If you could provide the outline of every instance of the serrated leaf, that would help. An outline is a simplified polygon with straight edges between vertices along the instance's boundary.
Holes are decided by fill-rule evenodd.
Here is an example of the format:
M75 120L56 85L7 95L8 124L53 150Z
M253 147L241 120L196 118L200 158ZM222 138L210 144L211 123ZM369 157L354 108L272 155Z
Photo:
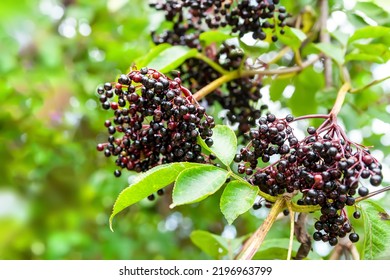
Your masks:
M314 45L315 47L326 55L333 59L334 61L340 65L342 65L344 64L344 60L345 50L340 47L333 45L335 44L327 43L319 43Z
M202 139L199 139L201 146L211 153L215 154L220 161L227 166L232 162L235 156L237 149L237 138L233 130L229 126L223 125L216 125L213 129L213 134L211 138L213 141L213 145L210 147L207 146Z
M188 168L203 166L202 164L182 162L183 163L174 163L161 165L153 168L146 172L141 175L136 179L135 183L126 188L119 194L115 203L113 209L112 213L110 217L110 227L112 230L112 223L114 216L124 209L134 204L159 190L164 187L175 181L180 172Z
M232 258L234 254L240 247L243 242L248 236L243 236L239 238L232 239L228 239L211 233L206 231L196 230L191 233L190 238L192 242L204 252L215 259L220 259L227 255Z
M204 32L200 34L199 39L199 40L207 46L211 44L212 43L220 44L225 41L231 38L234 38L235 36L223 32L219 30L212 30L210 31Z
M362 259L370 260L384 258L384 257L388 258L390 255L390 220L382 219L383 215L387 213L382 207L375 203L371 201L363 201L359 203L362 211L364 222L364 241L361 256Z
M166 73L177 68L186 60L190 58L195 57L198 53L196 49L192 49L185 46L172 46L167 48L160 52L149 62L147 66L154 69L158 70L161 72Z
M220 202L220 207L221 211L230 225L236 219L240 215L248 211L253 205L256 199L258 192L258 187L250 185L250 184L235 180L237 181L231 181L225 188L221 197Z
M371 39L383 37L389 37L390 35L390 29L389 27L379 26L367 26L356 30L354 34L350 37L349 41L349 44L352 43L357 40L364 39Z
M204 166L187 169L180 173L176 181L174 186L172 195L173 203L170 207L172 208L178 205L188 204L197 202L202 200L214 193L224 184L228 175L227 171L217 167L210 165L204 165Z

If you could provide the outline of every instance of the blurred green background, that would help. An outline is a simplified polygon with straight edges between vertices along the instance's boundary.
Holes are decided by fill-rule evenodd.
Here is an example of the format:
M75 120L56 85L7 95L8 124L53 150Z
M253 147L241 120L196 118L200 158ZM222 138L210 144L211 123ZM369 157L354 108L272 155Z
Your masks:
M126 71L135 59L147 53L152 45L149 33L161 21L161 15L150 12L145 0L21 0L17 1L3 0L0 4L0 186L0 259L205 259L210 258L190 242L189 235L195 229L206 230L229 237L240 236L255 230L266 212L247 213L235 222L235 226L228 226L218 208L219 196L213 196L201 203L185 207L178 207L176 211L169 210L170 198L166 195L153 202L143 201L121 213L114 223L115 232L110 231L108 221L112 206L119 192L128 185L126 175L116 179L113 174L115 167L112 162L96 151L96 144L105 138L103 123L108 116L99 106L95 93L96 86L105 82L114 80L117 75ZM288 237L288 217L275 225L272 231L272 237ZM380 135L373 135L369 143L373 142L380 146Z

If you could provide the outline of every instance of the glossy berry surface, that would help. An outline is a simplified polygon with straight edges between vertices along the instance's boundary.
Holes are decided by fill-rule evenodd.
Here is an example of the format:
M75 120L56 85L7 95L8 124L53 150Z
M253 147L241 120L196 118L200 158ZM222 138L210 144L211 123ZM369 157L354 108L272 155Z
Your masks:
M172 80L156 70L145 68L134 70L127 74L122 74L116 83L105 83L103 87L99 87L97 91L103 109L111 111L113 115L111 119L104 122L108 135L107 142L98 144L97 151L103 151L106 157L115 156L115 164L121 169L133 170L137 172L145 171L153 167L164 163L188 161L192 162L205 163L206 159L201 148L197 143L198 136L205 140L207 146L212 146L213 142L211 138L212 130L215 125L214 119L205 114L205 109L194 100L190 91L181 84L181 79L177 77ZM119 169L114 172L115 177L122 175ZM106 94L114 89L114 94Z

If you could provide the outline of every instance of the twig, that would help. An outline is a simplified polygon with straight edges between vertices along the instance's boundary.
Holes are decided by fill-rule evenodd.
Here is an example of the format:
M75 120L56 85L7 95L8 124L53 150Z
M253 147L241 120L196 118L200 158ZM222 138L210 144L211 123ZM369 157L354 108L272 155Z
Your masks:
M362 197L359 197L355 199L356 203L357 203L364 200L379 194L390 190L390 186L387 186L383 188L376 191L370 193L366 196Z
M316 56L303 62L301 66L297 66L281 68L270 70L267 69L263 70L242 70L238 69L220 77L201 89L193 95L194 99L198 101L212 92L218 88L225 83L243 77L249 77L257 75L267 76L288 74L302 71L304 69L315 63L320 57Z
M296 255L295 259L297 260L301 260L307 257L310 252L311 248L311 238L307 230L306 224L307 220L307 213L299 213L298 218L295 224L294 231L295 229L295 235L297 239L301 244Z
M238 254L235 259L238 260L251 260L263 242L268 232L272 226L279 213L285 208L286 203L284 197L280 197L275 203L272 207L270 212L260 227L256 231L244 244L242 248Z
M294 219L295 213L292 208L291 205L291 201L287 200L286 199L286 204L288 208L290 217L290 236L289 245L288 249L287 260L291 260L292 251L294 235L295 224L295 220Z
M370 87L380 83L388 79L390 79L390 76L386 76L388 77L385 77L381 79L375 80L364 86L356 89L351 89L350 92L352 93L356 93L360 91L364 90Z
M326 28L327 24L328 17L329 11L328 4L328 0L321 0L319 1L320 11L320 41L323 43L330 43L330 35ZM328 56L324 55L324 70L325 84L326 88L330 88L332 85L332 64L331 60Z

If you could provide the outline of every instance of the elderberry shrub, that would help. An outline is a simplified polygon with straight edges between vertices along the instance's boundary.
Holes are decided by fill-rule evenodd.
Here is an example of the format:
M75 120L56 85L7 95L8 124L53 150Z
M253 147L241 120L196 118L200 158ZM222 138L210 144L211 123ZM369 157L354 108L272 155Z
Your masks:
M251 142L238 153L234 159L238 164L238 173L247 175L247 180L254 185L257 185L262 192L272 196L276 196L286 193L298 192L302 196L297 200L298 205L308 205L319 206L321 210L321 215L315 225L316 232L312 235L314 240L328 242L333 246L337 244L339 237L343 237L349 234L350 241L355 242L359 240L359 236L355 233L351 233L353 229L345 211L345 206L353 206L355 202L355 195L368 196L368 188L359 185L359 179L366 179L374 186L380 186L383 177L380 163L371 155L369 150L361 145L351 142L336 122L330 118L325 120L323 124L317 129L310 126L307 130L309 135L302 140L298 140L289 124L295 119L289 114L286 118L278 119L273 114L269 114L259 119L259 127L248 132ZM273 163L263 168L258 167L258 161L265 163L270 162L272 156ZM353 218L360 218L360 213L355 213Z
M103 152L106 157L115 156L117 166L121 169L133 170L137 172L143 172L159 164L184 161L202 163L210 160L203 155L201 146L196 143L199 135L210 147L212 143L212 129L215 125L213 117L205 115L205 108L201 106L194 100L190 91L182 85L180 78L170 79L158 71L146 67L139 70L134 70L127 74L121 74L116 83L106 83L97 89L102 108L113 112L113 117L105 121L104 125L107 129L108 135L108 141L97 145L97 150ZM118 177L122 174L119 169L113 173Z

